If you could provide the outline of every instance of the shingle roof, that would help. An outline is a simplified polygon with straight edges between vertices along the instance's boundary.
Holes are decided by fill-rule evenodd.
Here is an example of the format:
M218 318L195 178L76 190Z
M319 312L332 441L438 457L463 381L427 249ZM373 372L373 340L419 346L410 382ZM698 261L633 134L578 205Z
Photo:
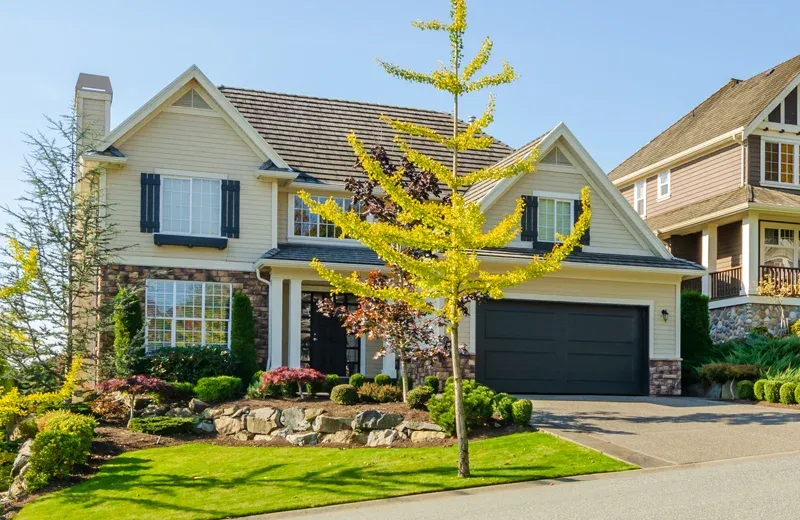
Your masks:
M548 131L530 142L522 146L509 155L499 160L495 165L499 167L505 166L514 163L516 160L525 158L532 150L538 146L542 139L551 132ZM477 183L469 187L463 197L468 201L478 201L484 198L501 180L486 180Z
M612 181L733 130L749 125L800 71L800 54L774 67L743 81L732 79L707 99L668 128L610 172L608 176Z
M371 266L380 266L384 264L373 251L362 247L313 245L284 243L275 248L269 250L262 255L260 259L308 262L315 258L327 264L353 264ZM686 260L675 258L666 259L654 256L642 256L582 252L575 252L568 257L566 261L584 264L629 266L659 268L702 270L702 266ZM485 257L506 258L525 260L536 254L544 254L549 251L544 249L516 248L484 250L480 253Z
M345 138L352 130L369 146L382 143L389 153L398 159L399 154L393 143L394 131L378 118L383 114L394 118L426 125L446 135L453 126L450 114L436 111L268 92L221 86L219 90L285 161L294 169L318 181L339 183L360 172L354 167L355 157ZM511 153L512 149L496 139L494 144L486 150L476 150L460 153L461 173L486 167ZM447 164L451 161L446 149L427 140L409 139L410 143L418 150Z

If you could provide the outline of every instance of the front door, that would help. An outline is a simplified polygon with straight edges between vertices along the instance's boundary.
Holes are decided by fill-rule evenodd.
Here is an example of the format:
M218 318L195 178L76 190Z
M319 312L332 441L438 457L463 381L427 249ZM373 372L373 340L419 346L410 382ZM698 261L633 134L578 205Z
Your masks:
M305 367L309 367L326 374L335 374L346 377L360 370L360 343L358 338L347 334L338 317L328 317L318 311L318 304L321 300L332 297L328 293L306 292L303 296L303 318L301 326L302 338L301 364ZM353 295L335 295L333 298L337 305L345 305L349 308L355 308L356 300Z

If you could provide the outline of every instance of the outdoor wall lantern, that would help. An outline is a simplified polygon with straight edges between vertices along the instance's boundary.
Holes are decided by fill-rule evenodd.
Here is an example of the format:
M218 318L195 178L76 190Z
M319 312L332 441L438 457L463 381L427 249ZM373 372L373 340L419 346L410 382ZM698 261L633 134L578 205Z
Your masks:
M663 309L661 310L661 314L662 316L664 321L667 322L669 317L669 313L667 309Z

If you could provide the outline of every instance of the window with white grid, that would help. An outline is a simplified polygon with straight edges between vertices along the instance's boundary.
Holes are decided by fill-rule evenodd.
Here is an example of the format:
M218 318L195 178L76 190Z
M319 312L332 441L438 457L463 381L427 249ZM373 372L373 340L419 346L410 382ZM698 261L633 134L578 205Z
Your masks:
M310 208L302 201L299 196L294 196L293 235L299 237L339 238L341 235L341 229L331 222L311 212ZM346 211L352 210L353 206L350 198L319 196L313 196L312 199L317 202L322 203L326 202L329 198Z
M161 212L161 233L167 233L218 237L221 233L221 181L216 179L162 177Z
M231 285L225 283L158 280L146 280L146 343L148 351L164 347L176 347L198 345L228 346L231 297Z
M557 242L557 235L565 236L570 234L572 229L572 201L540 197L538 204L538 240L545 242Z

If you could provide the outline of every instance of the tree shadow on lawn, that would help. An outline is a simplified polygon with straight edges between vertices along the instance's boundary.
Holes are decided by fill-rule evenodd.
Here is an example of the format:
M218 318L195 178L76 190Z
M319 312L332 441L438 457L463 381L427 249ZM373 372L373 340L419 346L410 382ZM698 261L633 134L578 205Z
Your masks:
M371 465L341 468L335 467L311 469L303 473L282 477L283 471L290 464L282 463L263 466L232 477L204 476L200 478L184 475L148 472L155 461L134 457L122 457L108 463L101 472L86 482L58 493L61 500L77 506L87 514L91 514L91 508L112 502L126 503L150 510L163 509L206 517L227 517L231 515L278 511L320 505L326 505L418 493L434 492L452 488L475 487L497 483L545 478L544 473L555 468L546 465L510 466L474 470L472 479L460 481L455 477L456 471L452 464L438 464L432 467L397 471ZM221 509L208 499L221 489L236 489L241 502L247 502L246 496L260 496L265 507L258 511ZM57 495L41 498L42 503L54 499ZM268 504L274 498L281 501ZM297 500L302 495L306 500Z

